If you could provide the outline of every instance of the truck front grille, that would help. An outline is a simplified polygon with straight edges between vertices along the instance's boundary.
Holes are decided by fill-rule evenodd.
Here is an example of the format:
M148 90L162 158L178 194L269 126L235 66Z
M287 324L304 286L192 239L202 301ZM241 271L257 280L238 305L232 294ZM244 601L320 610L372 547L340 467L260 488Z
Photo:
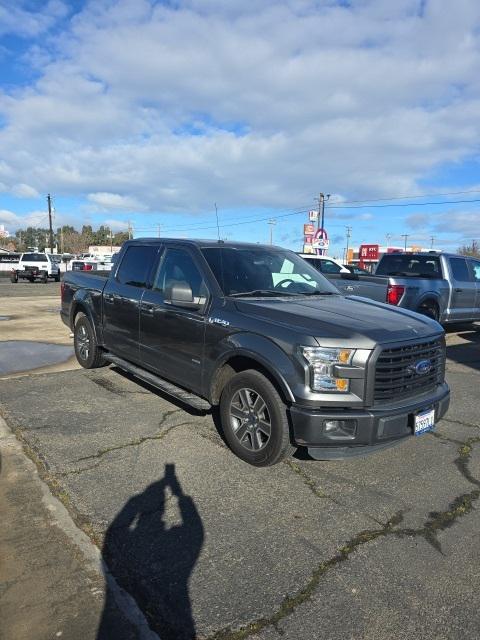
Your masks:
M415 344L410 344L399 347L382 350L376 364L374 403L383 403L421 394L432 390L439 384L443 382L445 362L445 342L444 337ZM417 366L424 361L430 361L431 368L425 373L421 373L422 365Z

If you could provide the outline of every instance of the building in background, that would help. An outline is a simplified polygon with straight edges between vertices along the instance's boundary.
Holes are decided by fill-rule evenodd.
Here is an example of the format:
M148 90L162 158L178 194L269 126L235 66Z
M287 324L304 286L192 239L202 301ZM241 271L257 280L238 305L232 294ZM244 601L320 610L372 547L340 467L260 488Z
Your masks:
M4 225L2 224L0 224L0 238L6 238L10 237L10 234L8 230L6 230Z

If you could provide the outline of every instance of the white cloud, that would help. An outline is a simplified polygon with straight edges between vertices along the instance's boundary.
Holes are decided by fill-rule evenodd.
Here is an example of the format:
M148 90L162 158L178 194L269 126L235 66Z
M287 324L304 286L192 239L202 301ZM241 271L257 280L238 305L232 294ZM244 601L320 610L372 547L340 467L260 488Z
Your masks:
M120 231L126 231L128 228L128 223L119 220L113 219L107 219L103 224L113 231L115 232Z
M87 199L91 202L98 206L99 210L142 210L144 206L134 199L135 198L114 193L102 192L92 193L88 194Z
M67 5L59 0L51 0L43 4L41 10L37 11L30 11L27 5L32 4L21 0L3 0L0 10L0 35L12 34L24 37L38 36L54 25L57 20L64 17L68 12Z
M38 191L32 187L23 183L13 185L11 190L12 194L18 197L23 198L35 198L39 196Z
M425 4L423 16L414 0L352 2L349 7L311 0L275 2L265 0L223 3L218 0L187 0L174 9L142 0L94 1L72 19L70 28L44 47L37 42L32 47L31 60L44 62L43 73L36 85L0 96L0 116L7 123L0 131L0 180L12 194L21 183L37 191L84 197L101 210L195 211L210 208L215 201L221 206L307 207L318 190L367 197L419 192L418 182L444 163L460 162L480 149L480 76L480 4L474 0L446 3L434 0ZM40 33L46 19L30 13L32 23L24 33ZM54 5L50 2L48 16L55 18Z

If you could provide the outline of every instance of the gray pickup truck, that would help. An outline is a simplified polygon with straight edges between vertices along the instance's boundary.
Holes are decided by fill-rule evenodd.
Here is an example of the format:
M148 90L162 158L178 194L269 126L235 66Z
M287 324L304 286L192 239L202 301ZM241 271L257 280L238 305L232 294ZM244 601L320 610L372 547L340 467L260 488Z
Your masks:
M61 317L73 332L76 358L87 369L112 363L183 402L203 411L218 406L219 422L227 443L240 458L258 467L278 463L297 447L306 449L313 459L339 458L373 452L429 430L448 411L449 389L444 379L445 343L443 328L430 318L363 298L347 298L295 253L278 247L249 244L155 238L126 241L111 272L67 272L61 286L62 298Z
M403 308L411 309L424 314L446 325L461 322L472 322L480 320L480 260L455 254L432 252L410 253L412 252L386 254L382 256L375 273L378 283L382 278L388 278L387 302Z

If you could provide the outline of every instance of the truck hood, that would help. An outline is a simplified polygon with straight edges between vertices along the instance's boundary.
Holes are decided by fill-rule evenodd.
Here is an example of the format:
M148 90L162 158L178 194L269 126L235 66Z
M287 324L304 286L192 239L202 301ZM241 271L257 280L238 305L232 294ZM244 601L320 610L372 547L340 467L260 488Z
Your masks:
M330 342L338 347L338 341L342 340L342 346L350 346L358 348L372 348L377 344L431 337L442 332L442 327L433 320L413 312L359 297L345 297L336 295L314 297L237 300L235 304L239 312L278 325L289 328L296 332L316 338L323 346L328 346Z

